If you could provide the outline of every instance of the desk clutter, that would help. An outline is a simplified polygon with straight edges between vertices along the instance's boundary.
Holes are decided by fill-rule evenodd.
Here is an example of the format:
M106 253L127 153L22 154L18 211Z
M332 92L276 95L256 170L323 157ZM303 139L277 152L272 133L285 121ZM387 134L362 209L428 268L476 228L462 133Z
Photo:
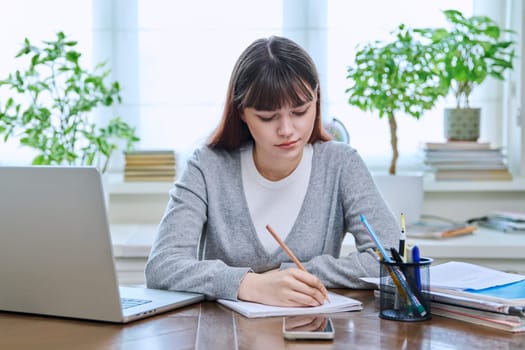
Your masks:
M422 215L420 220L407 226L406 236L410 238L429 239L443 239L460 236L469 235L476 231L477 227L474 223L468 222L460 222L437 216L427 215Z
M376 252L379 258L380 266L380 317L392 320L403 321L421 321L430 319L431 315L427 291L429 286L428 269L432 259L422 259L418 248L412 247L409 255L405 242L405 229L404 214L401 215L401 233L399 243L399 249L391 247L390 251L392 255L389 254L368 222L365 216L361 214L360 219L368 234L377 248Z
M525 276L517 274L508 273L472 264L457 262L450 262L434 266L430 268L431 282L430 294L432 314L455 319L480 325L512 332L525 332Z
M137 150L137 151L124 152L125 159L124 176L124 181L129 182L147 181L162 182L172 182L175 180L176 172L176 159L173 150Z
M501 148L492 147L490 143L486 142L460 141L449 141L447 142L427 142L422 145L423 161L429 170L434 173L436 181L508 181L512 180L512 176L508 169L506 156Z
M430 288L426 295L430 302L431 314L458 320L478 325L502 330L515 333L525 333L525 275L508 273L469 263L451 261L430 267ZM370 278L361 278L367 282L376 284L380 288L378 279ZM381 298L383 291L377 288L374 292L375 298Z
M500 211L495 211L486 216L481 217L477 218L473 218L468 220L469 223L474 223L481 226L505 232L525 233L525 213L516 212Z

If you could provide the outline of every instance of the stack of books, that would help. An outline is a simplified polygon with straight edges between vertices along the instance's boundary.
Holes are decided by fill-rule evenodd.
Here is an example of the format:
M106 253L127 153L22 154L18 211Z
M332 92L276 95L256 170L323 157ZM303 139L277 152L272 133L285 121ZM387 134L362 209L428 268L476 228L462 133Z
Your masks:
M430 297L432 314L455 319L480 325L512 332L525 332L525 276L507 273L492 269L470 264L455 262L449 262L444 264L431 267L430 273L431 285Z
M175 180L176 170L176 164L175 155L172 150L140 150L136 151L125 152L124 181L131 182L143 181L164 182L171 182Z
M501 148L494 148L487 142L451 141L447 142L428 142L423 144L424 162L427 167L435 173L436 180L457 180L478 181L501 180L512 180L512 176L508 169L506 162L506 157Z

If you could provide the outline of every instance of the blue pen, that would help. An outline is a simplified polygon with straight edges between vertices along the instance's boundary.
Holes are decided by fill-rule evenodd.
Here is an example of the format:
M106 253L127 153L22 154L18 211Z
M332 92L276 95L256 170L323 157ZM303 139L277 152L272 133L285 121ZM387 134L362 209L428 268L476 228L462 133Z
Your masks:
M370 226L363 214L360 214L360 218L370 236L379 250L384 260L390 263L394 263L390 257L380 242L378 238Z
M405 277L396 265L391 265L393 266L388 266L391 270L397 280L406 294L409 300L415 307L421 316L425 316L427 313L424 307L419 300L414 294L411 290L407 282ZM379 250L382 256L383 260L390 264L394 263L384 248L363 214L360 214L360 218L368 233L372 239Z
M421 259L420 254L420 252L418 246L414 245L412 248L412 262L415 264L419 264ZM414 270L416 283L418 290L421 291L421 281L420 270L419 266L415 266Z

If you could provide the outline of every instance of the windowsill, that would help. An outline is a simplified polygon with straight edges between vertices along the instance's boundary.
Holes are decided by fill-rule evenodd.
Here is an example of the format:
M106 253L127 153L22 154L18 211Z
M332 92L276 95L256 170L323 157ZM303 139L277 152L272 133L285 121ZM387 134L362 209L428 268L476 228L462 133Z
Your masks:
M108 183L107 182L109 194L167 194L173 185L173 183L169 182L125 182L122 180L122 176L120 176L120 180L118 175L112 174Z
M431 174L424 174L424 188L425 192L516 192L525 192L525 178L516 178L511 181L436 181ZM170 182L124 182L121 174L116 173L109 174L108 191L111 194L167 194L174 184Z

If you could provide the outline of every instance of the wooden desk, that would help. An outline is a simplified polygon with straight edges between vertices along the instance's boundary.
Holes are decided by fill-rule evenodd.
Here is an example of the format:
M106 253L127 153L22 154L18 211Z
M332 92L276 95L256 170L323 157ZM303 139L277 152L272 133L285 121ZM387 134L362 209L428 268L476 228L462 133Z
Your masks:
M175 311L129 324L123 325L47 317L6 313L0 313L0 349L178 349L303 349L420 349L525 349L525 335L496 330L437 316L428 321L407 323L380 319L378 315L378 307L371 291L335 290L364 302L363 311L332 314L336 335L334 341L287 341L281 336L282 318L248 319L213 302L203 302Z

